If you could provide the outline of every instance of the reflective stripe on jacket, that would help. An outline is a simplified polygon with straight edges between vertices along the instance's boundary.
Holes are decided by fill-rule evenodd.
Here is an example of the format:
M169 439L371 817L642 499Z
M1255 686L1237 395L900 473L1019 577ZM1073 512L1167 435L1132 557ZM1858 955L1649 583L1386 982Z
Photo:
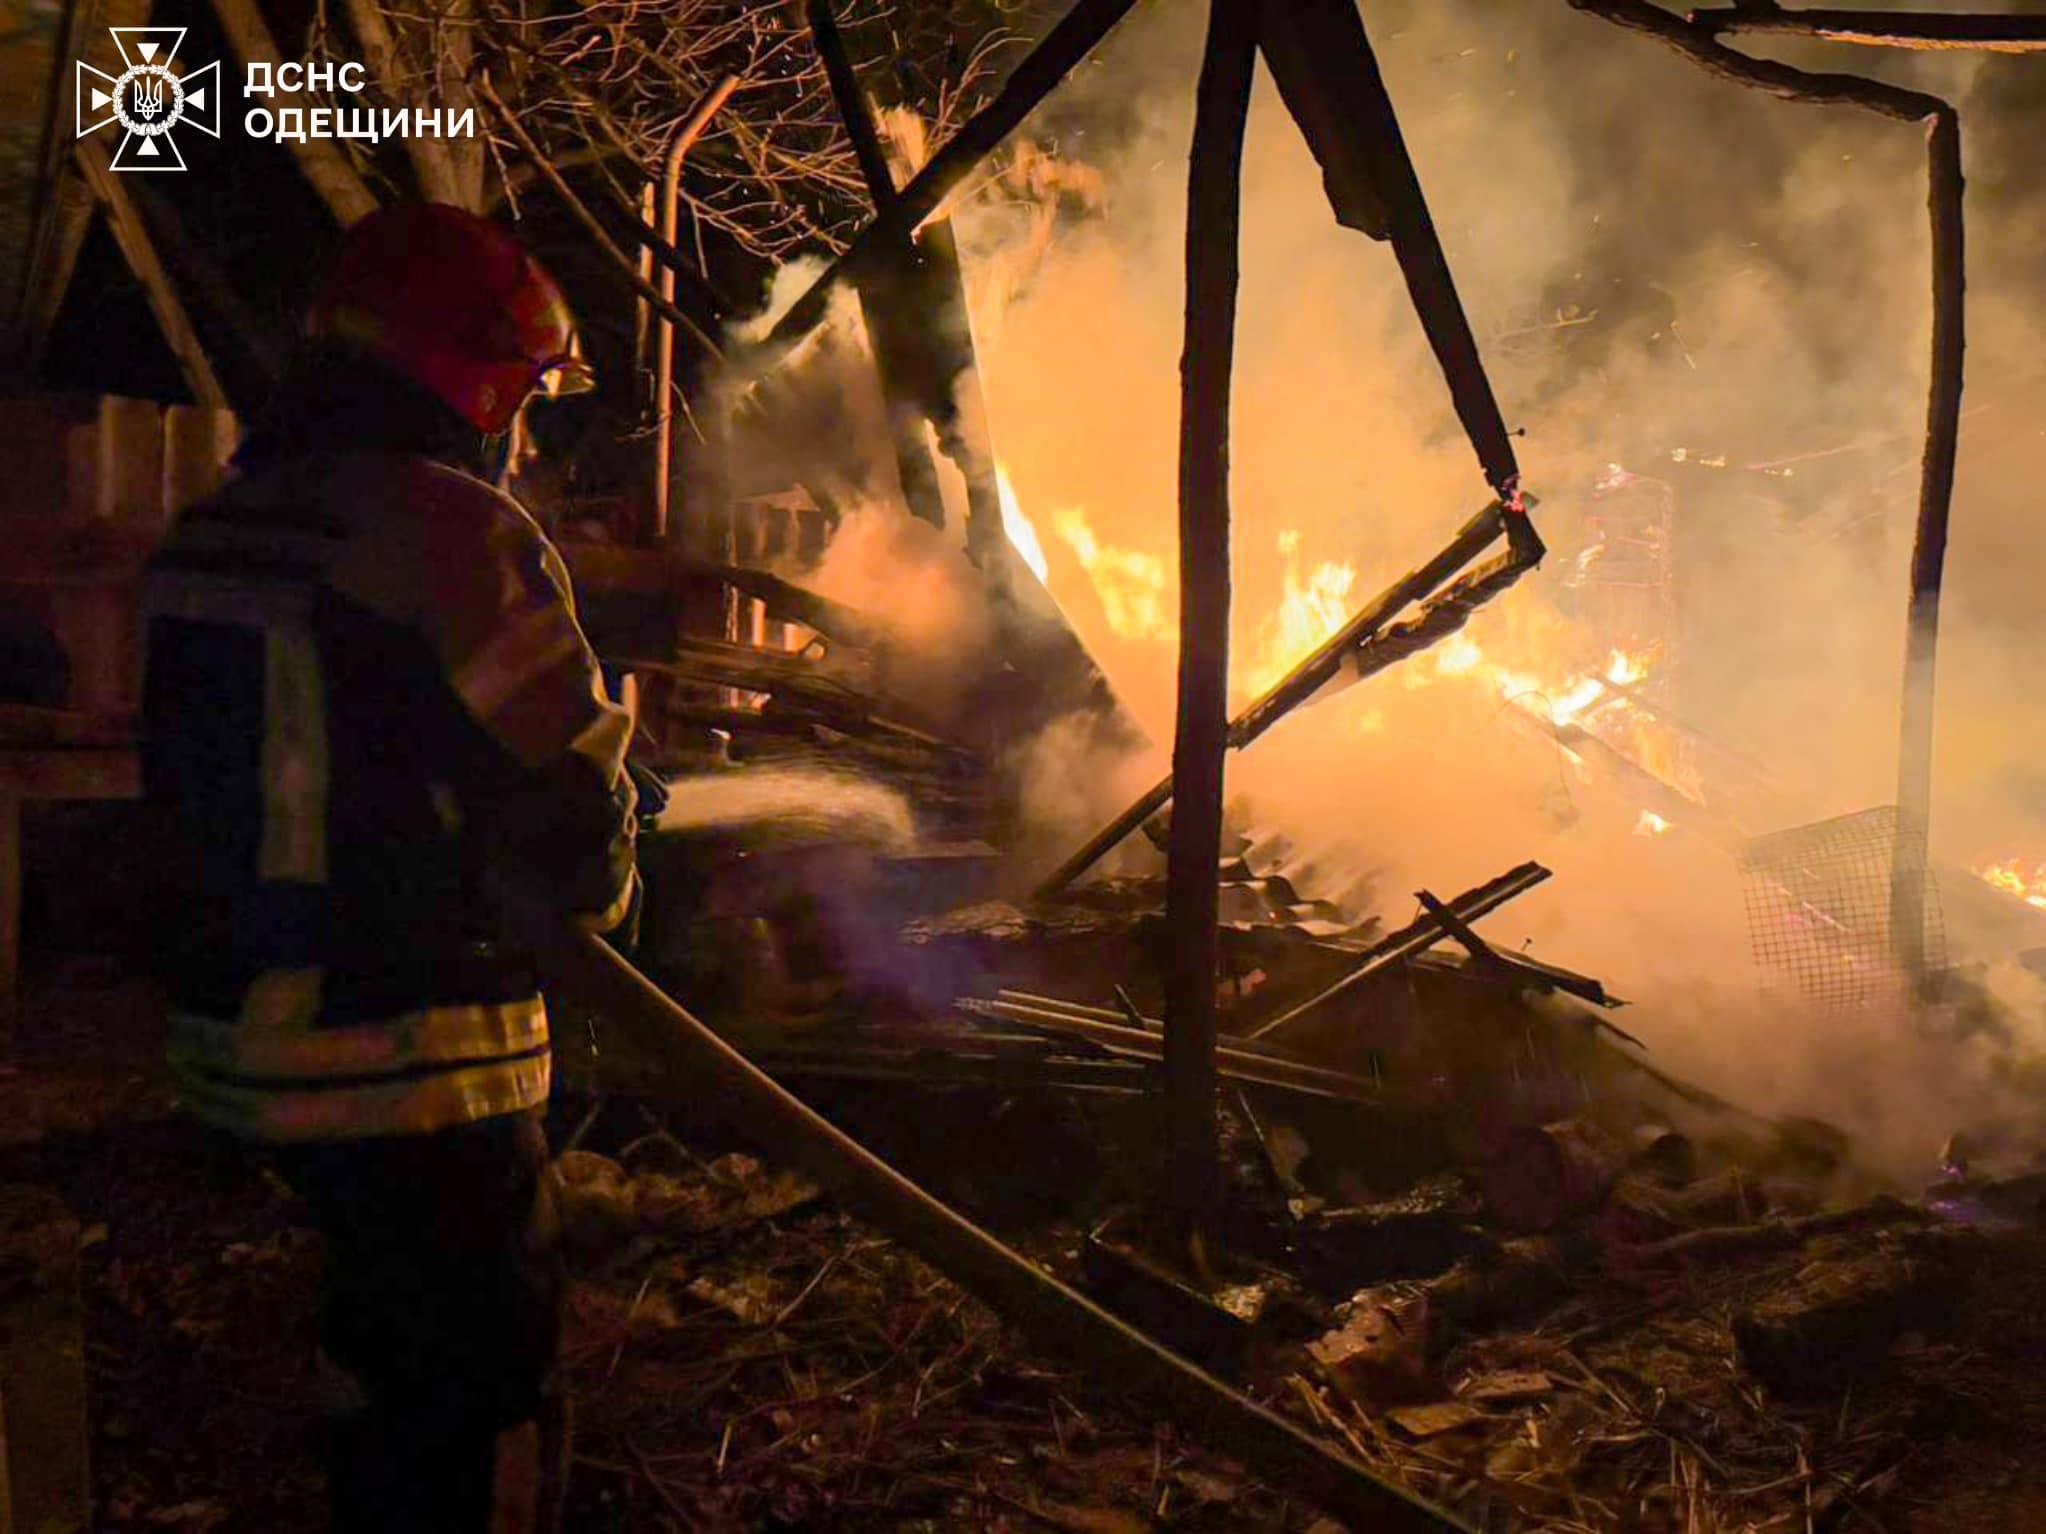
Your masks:
M419 457L367 452L298 461L238 483L182 516L144 583L149 651L145 704L144 788L165 828L178 905L163 916L173 1074L193 1110L214 1123L266 1140L302 1140L427 1131L538 1105L549 1091L547 1021L528 958L500 934L493 884L506 875L539 883L599 931L623 921L635 900L633 792L622 765L631 721L605 696L556 552L517 504L469 475Z

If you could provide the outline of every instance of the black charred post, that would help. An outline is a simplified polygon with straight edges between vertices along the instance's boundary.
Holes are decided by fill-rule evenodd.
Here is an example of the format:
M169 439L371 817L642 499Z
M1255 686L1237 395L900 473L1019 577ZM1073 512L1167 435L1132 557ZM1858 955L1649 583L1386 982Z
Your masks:
M968 502L967 547L978 565L992 577L1000 576L1001 509L992 456L978 426L984 420L961 266L949 220L939 220L914 233L905 228L893 237L893 261L879 263L858 282L894 433L898 469L912 512L937 526L944 525L942 500L922 423L935 428L939 450L956 465L965 483ZM876 210L878 227L900 198L881 137L838 30L829 0L811 0L806 10L816 45Z
M916 339L921 282L918 253L909 230L896 230L882 247L883 257L861 276L858 287L888 415L900 482L910 513L940 529L945 520L941 492L923 430L919 376L930 371ZM806 9L814 41L875 208L878 229L899 195L867 98L860 86L835 23L830 0L811 0Z
M1934 114L1927 130L1933 290L1931 378L1919 505L1912 558L1900 731L1897 841L1892 872L1891 930L1900 967L1921 986L1927 981L1925 875L1931 792L1938 615L1957 455L1960 408L1963 389L1965 272L1961 149L1958 116L1950 109Z
M1255 58L1258 0L1213 0L1190 155L1180 459L1180 646L1166 917L1173 941L1166 981L1165 1063L1170 1191L1177 1210L1190 1221L1203 1221L1217 1194L1216 989L1220 957L1217 877L1228 731L1227 676L1230 591L1229 528L1229 426L1239 266L1240 185L1244 136Z
M1447 382L1455 409L1493 491L1512 505L1519 476L1517 460L1390 100L1354 0L1292 0L1262 8L1259 42L1285 102L1319 162L1339 223L1391 242L1418 315Z
M1898 818L1891 877L1890 928L1893 958L1920 987L1926 980L1924 885L1931 790L1934 662L1939 604L1957 449L1964 352L1963 186L1958 115L1942 98L1859 76L1811 72L1734 50L1719 40L1719 12L1688 21L1646 0L1567 0L1572 7L1655 38L1715 75L1789 100L1857 106L1898 120L1922 123L1927 129L1934 313L1928 413L1912 566L1900 732Z

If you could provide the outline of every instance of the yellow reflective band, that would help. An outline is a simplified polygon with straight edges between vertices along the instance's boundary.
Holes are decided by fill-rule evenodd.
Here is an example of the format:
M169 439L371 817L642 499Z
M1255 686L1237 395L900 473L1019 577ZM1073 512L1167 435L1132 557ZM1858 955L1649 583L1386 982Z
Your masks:
M526 687L581 651L583 641L566 609L551 603L536 609L490 636L476 652L451 671L451 680L458 693L478 717L487 720Z
M303 1090L260 1089L226 1083L172 1063L175 1083L189 1110L205 1122L254 1138L281 1142L347 1139L381 1135L424 1133L536 1107L546 1103L551 1081L551 1059L541 1056L456 1069L399 1081Z
M247 1077L295 1079L315 1083L325 1077L390 1076L429 1066L491 1061L540 1049L548 1043L547 1015L538 996L510 1003L437 1007L361 1025L290 1029L241 1025L189 1013L175 1012L170 1021L172 1051L196 1069ZM272 976L263 977L250 991L250 1007Z

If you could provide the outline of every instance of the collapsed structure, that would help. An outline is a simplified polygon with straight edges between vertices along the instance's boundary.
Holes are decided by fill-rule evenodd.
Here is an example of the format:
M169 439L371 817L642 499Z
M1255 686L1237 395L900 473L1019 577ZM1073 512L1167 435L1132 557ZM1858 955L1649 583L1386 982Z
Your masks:
M1086 752L1128 753L1142 733L1009 535L947 198L1132 8L1128 0L1081 0L1013 71L992 103L902 184L824 0L806 10L875 212L868 230L727 371L699 445L685 443L662 384L654 520L636 540L563 540L598 651L637 681L648 752L677 782L643 855L653 898L636 974L592 943L549 931L563 998L595 1019L596 1049L563 1062L597 1120L631 1098L665 1100L804 1170L1052 1351L1104 1372L1270 1479L1365 1527L1449 1528L1504 1517L1670 1528L1774 1487L1788 1516L1845 1518L1893 1475L1909 1433L1819 1407L1785 1439L1754 1386L1792 1413L1880 1377L1896 1343L1948 1327L1990 1232L2027 1224L2037 1178L2014 1149L1957 1155L1929 1204L1868 1199L1849 1148L1821 1124L1765 1121L1660 1072L1616 1020L1605 981L1488 942L1480 923L1552 873L1526 860L1467 890L1418 889L1414 920L1389 932L1284 838L1225 816L1221 764L1300 710L1441 645L1544 559L1537 516L1363 26L1350 0L1216 1L1195 129L1182 448L1180 702L1173 771L1047 868L1018 858L1015 747L1065 720ZM1927 846L1931 652L1960 389L1959 121L1935 98L1748 59L1719 38L1760 24L1746 9L1689 21L1636 0L1574 0L1749 85L1931 125L1935 347L1897 805L1787 831L1766 769L1688 720L1642 656L1675 643L1670 486L1618 471L1604 484L1569 586L1614 656L1514 724L1602 769L1651 832L1679 817L1738 851L1758 953L1815 1003L1865 1005L1930 991L1944 966ZM1420 558L1233 717L1227 713L1228 391L1241 133L1253 57L1262 57L1316 160L1337 222L1391 248L1480 469L1487 503ZM900 514L937 528L963 511L982 641L937 657L916 652L887 619L804 586L845 522L828 483L748 482L744 448L802 406L804 347L843 287L855 293L887 419ZM1085 1139L1140 1170L1051 1191L1059 1215L1084 1227L1076 1263L1053 1276L923 1190L951 1148L884 1140L892 1165L774 1085L779 1081L851 1123L869 1094L1085 1104ZM579 209L663 356L687 327L674 282L704 280L675 239L673 178L729 83L688 113L638 262L615 244L529 138L520 141L555 195ZM650 1207L644 1171L627 1155L584 1167L580 1212ZM1907 35L1907 19L1812 18L1823 36ZM2027 44L2029 26L1984 24L1970 45ZM1753 1410L1742 1432L1711 1430L1712 1411Z

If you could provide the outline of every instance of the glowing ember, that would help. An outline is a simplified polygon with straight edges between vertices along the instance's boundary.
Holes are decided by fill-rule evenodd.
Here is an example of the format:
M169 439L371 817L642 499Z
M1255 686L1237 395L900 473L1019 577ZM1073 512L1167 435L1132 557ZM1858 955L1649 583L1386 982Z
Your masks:
M2034 863L2028 871L2021 859L2012 858L1977 867L1973 872L1993 886L2040 909L2046 909L2046 862Z
M997 463L996 475L1003 525L1009 541L1023 561L1036 575L1040 582L1048 582L1048 566L1042 545L1035 528L1021 508L1006 468Z
M1667 818L1645 809L1640 812L1635 828L1635 834L1642 836L1660 836L1670 829L1671 823Z
M1123 638L1171 638L1174 633L1174 615L1168 602L1166 565L1161 557L1100 542L1080 507L1066 507L1054 513L1053 528L1087 572L1095 588L1112 631Z
M1604 680L1617 686L1629 686L1640 681L1646 674L1646 663L1644 658L1631 655L1626 652L1615 649L1612 654Z

